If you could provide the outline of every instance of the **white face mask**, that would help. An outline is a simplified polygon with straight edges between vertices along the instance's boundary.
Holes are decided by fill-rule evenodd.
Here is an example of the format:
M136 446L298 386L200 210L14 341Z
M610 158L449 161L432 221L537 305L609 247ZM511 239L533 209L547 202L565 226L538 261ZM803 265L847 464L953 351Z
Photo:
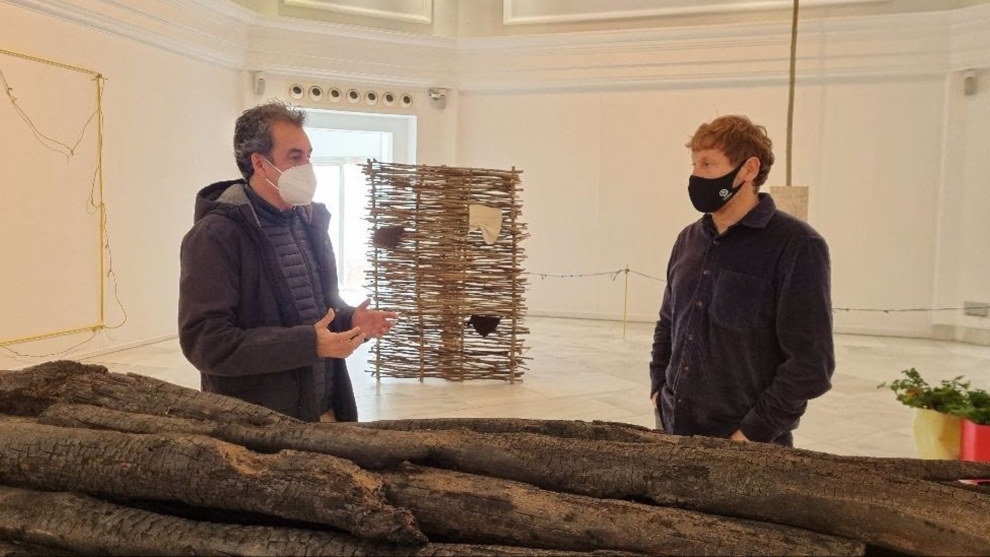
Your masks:
M261 157L280 173L277 184L266 178L265 179L278 191L280 196L285 203L295 206L309 205L312 201L316 190L317 182L313 166L309 163L292 167L286 170L282 171L266 158Z

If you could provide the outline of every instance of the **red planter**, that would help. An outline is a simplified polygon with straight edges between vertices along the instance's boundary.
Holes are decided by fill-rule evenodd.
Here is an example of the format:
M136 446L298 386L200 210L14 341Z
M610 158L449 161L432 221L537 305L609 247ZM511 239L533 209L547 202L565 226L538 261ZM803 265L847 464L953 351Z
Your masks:
M960 456L961 460L990 462L990 425L979 425L967 419L963 419L961 429Z

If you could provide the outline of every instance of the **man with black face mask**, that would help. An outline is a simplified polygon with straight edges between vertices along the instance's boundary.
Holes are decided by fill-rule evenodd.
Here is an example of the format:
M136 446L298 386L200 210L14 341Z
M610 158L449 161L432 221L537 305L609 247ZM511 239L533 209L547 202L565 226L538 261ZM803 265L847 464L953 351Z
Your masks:
M688 181L688 195L694 207L705 215L678 234L667 269L667 283L655 332L650 367L652 399L656 408L658 428L674 434L715 436L793 446L792 434L811 399L827 392L834 366L830 293L830 262L826 241L806 223L776 209L773 198L759 191L774 161L772 145L764 127L756 125L744 116L730 115L701 125L686 146L692 151L693 171Z
M356 402L344 360L366 339L388 333L397 314L370 309L368 300L352 308L340 297L333 249L328 234L330 215L324 205L312 202L317 182L310 160L312 148L303 127L305 112L278 102L270 102L245 111L236 121L233 144L235 159L243 178L215 183L202 189L196 197L194 224L182 241L179 304L179 339L184 354L201 373L202 390L236 397L306 421L357 421Z

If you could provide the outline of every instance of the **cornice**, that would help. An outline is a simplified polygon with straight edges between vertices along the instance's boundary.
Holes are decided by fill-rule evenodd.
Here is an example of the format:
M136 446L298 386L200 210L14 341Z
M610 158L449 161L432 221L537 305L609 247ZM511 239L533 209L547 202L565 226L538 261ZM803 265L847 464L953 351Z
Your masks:
M432 48L457 49L457 40L448 38L437 37L328 22L315 21L268 14L254 14L252 20L252 34L261 34L270 30L286 31L295 33L314 34L346 39L352 39L401 46L427 47Z
M983 67L990 67L990 11L990 4L957 10L950 15L950 33L952 40L951 70L959 70Z
M374 17L414 23L431 23L433 19L433 0L419 0L418 10L410 11L378 9L357 5L325 0L283 0L286 5L313 9L333 11L343 13Z
M96 3L79 0L0 0L9 4L47 15L68 22L115 36L128 39L227 68L243 68L245 60L246 30L241 19L231 10L216 10L212 3L194 0L165 0L156 3L149 0L100 0Z
M702 26L454 39L312 21L257 13L228 0L0 0L6 3L227 68L264 71L309 79L335 79L401 86L441 86L476 92L664 87L674 87L700 83L775 83L785 78L788 70L790 23L745 23ZM939 76L957 69L990 66L990 7L986 5L947 11L841 18L805 19L799 25L798 80L852 79Z
M757 0L741 2L712 1L679 5L669 2L667 6L653 4L627 8L615 7L614 3L608 0L600 0L597 5L585 6L586 10L568 11L559 5L540 3L539 5L547 11L523 16L517 6L523 6L535 0L503 0L503 25L551 24L558 23L620 19L661 17L665 16L741 12L780 9L790 9L792 3L788 0ZM869 4L889 2L891 0L805 0L801 7L827 7L854 4Z
M716 25L657 30L638 30L580 33L552 36L504 37L466 40L459 43L457 76L461 90L478 92L508 90L671 87L705 83L771 83L788 78L790 26L786 23ZM951 54L948 16L939 12L863 18L805 20L799 25L798 79L813 80L887 76L932 76L945 74Z

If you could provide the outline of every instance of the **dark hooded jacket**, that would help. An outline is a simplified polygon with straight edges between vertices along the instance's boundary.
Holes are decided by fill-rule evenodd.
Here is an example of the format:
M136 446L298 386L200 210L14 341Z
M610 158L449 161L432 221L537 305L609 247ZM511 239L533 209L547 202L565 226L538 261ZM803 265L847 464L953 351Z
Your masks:
M306 421L317 421L328 403L318 390L331 384L330 405L338 421L357 421L357 410L344 359L321 359L316 352L316 333L312 324L303 324L274 247L263 232L243 179L214 183L197 193L194 225L182 240L179 307L179 342L186 357L201 373L202 390L236 397ZM316 258L326 306L337 311L329 329L338 332L350 329L353 310L339 296L335 258L327 231L331 216L323 204L314 203L309 206L309 236Z

